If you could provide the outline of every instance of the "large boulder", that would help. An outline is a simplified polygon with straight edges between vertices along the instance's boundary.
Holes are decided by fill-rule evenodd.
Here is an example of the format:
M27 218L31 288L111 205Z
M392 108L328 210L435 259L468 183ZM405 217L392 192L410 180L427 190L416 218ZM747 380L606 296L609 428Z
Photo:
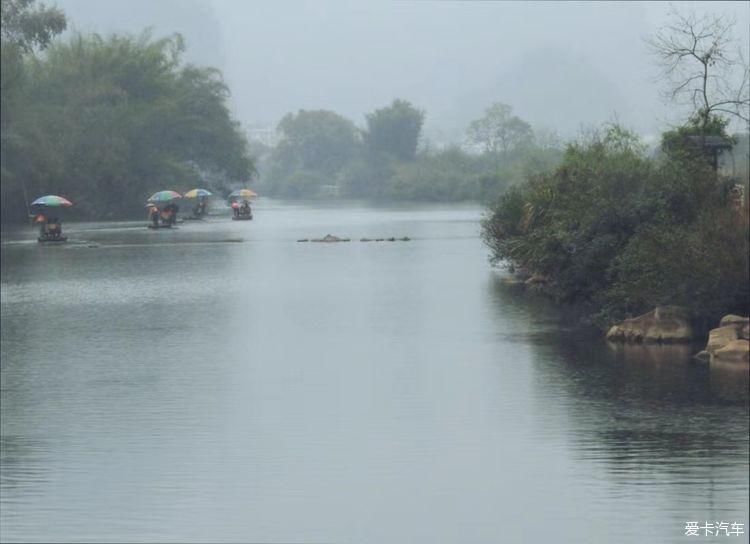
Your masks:
M720 362L743 363L750 363L750 341L742 339L737 339L730 342L714 353L714 360Z
M737 363L748 362L748 338L749 318L730 314L721 319L719 327L710 331L706 348L701 354L706 353L710 355L711 364L727 363L731 365Z
M740 339L750 340L750 317L744 317L732 314L730 314L723 317L720 323L720 327L731 326L735 328Z
M687 312L684 308L675 306L659 306L652 311L637 317L625 320L621 323L610 328L607 334L607 339L616 342L639 343L675 343L690 342L693 335L692 327L689 322Z
M705 350L712 354L719 350L731 342L738 339L737 329L731 325L727 325L711 330L709 333L709 338Z
M749 323L750 321L750 317L744 317L732 314L728 314L721 319L720 323L720 327L729 325L743 327L741 326Z

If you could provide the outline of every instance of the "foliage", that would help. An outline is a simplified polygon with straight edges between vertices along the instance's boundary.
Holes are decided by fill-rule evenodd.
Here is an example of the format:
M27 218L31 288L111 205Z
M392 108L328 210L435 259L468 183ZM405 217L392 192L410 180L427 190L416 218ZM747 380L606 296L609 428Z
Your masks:
M67 195L77 203L76 210L83 215L105 217L139 213L148 194L160 189L187 189L197 184L214 186L229 179L245 180L253 174L253 165L247 154L245 138L227 109L228 90L217 70L181 64L183 44L179 36L157 40L144 33L140 37L118 36L109 37L74 35L65 43L52 44L43 56L25 58L26 78L22 100L17 104L13 135L3 154L3 197L10 193L15 198L3 200L3 219L24 210L20 206L20 183L25 184L28 195L55 193Z
M746 313L749 296L748 288L750 284L746 217L729 208L714 206L700 212L694 221L686 225L646 226L633 236L611 265L612 284L604 294L603 307L616 309L623 313L633 313L649 306L668 304L676 304L693 309L694 314L709 324L715 324L726 313Z
M690 117L687 123L662 134L661 143L661 151L674 156L680 155L686 159L690 157L701 160L713 165L720 151L705 145L706 138L717 137L730 147L736 142L727 133L728 120L712 114L706 115L700 110L698 113Z
M607 320L646 311L661 303L685 304L696 316L720 313L746 302L747 224L736 223L737 212L728 210L725 192L716 174L705 161L686 155L665 155L658 159L648 159L637 138L615 125L587 140L569 145L562 163L554 172L534 177L500 197L483 225L483 238L491 249L494 261L503 260L549 277L549 293L562 301L572 301L595 305Z
M3 0L0 4L0 14L2 22L0 33L2 40L3 48L13 45L23 52L30 53L34 47L43 48L47 47L53 38L65 30L67 22L64 13L56 8L49 8L42 4L35 6L36 0Z
M512 106L500 103L495 103L485 110L483 118L472 121L467 131L469 142L482 147L486 153L494 155L515 150L523 146L529 146L533 141L534 135L530 125L519 117L512 115Z
M323 110L301 110L296 114L287 114L277 126L282 138L272 153L268 176L273 183L268 185L272 195L293 197L306 196L315 196L316 192L325 184L332 184L334 179L344 166L356 156L361 145L357 129L352 122L331 111Z
M537 139L527 123L517 118L510 124L523 127L524 139L515 140L517 145L480 154L468 152L455 145L443 149L424 144L417 152L423 113L402 100L396 100L391 106L377 110L367 116L368 128L361 133L362 141L352 123L332 112L323 111L288 114L278 126L283 140L272 150L261 186L265 194L292 197L325 197L335 196L384 200L440 201L445 202L467 200L490 202L509 187L522 181L528 176L546 171L558 165L562 155L556 135L545 132Z
M388 182L394 174L394 169L399 162L385 155L371 155L362 150L359 154L343 168L337 177L337 183L341 188L342 196L357 198L378 199L385 199Z
M420 155L413 161L398 163L395 167L393 176L388 181L384 197L393 200L456 201L476 199L479 192L479 177L483 169L481 162L474 156L469 155L456 146L436 153Z
M455 145L439 151L420 153L414 161L394 163L393 173L386 185L382 194L383 198L394 200L440 201L444 202L468 200L491 202L510 187L523 181L528 176L548 169L557 163L559 152L528 148L524 152L504 154L497 169L493 157L467 153Z
M19 140L15 124L16 115L23 92L25 77L23 62L23 56L32 52L35 48L44 49L54 36L62 32L66 27L66 18L60 10L42 5L35 6L35 0L3 0L0 4L0 75L0 156L5 157L7 153L12 153ZM0 170L0 187L3 199L10 196L9 185L12 175L4 161Z
M413 107L408 101L397 99L390 106L378 109L366 116L367 128L363 135L366 150L373 156L386 155L404 161L412 160L416 155L420 135L425 116L424 112Z

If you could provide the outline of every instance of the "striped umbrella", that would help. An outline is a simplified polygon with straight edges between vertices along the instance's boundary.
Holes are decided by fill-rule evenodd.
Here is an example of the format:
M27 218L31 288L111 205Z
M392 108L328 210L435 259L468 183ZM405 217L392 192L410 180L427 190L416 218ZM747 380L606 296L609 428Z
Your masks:
M30 204L33 206L38 206L61 207L69 207L74 204L67 199L56 195L47 195L38 198Z
M243 189L232 192L229 196L229 199L239 198L248 199L253 198L258 196L258 194L251 190L247 189Z
M180 194L174 191L168 190L163 190L165 191L160 191L152 195L148 200L148 202L152 202L161 203L182 198Z
M212 195L211 191L199 188L190 190L183 195L186 198L207 197Z

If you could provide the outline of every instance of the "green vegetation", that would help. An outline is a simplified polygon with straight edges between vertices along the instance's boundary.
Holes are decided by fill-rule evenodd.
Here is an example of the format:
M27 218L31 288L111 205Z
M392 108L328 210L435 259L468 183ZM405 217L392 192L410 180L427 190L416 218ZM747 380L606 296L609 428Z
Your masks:
M334 112L322 110L314 111L301 110L296 114L288 114L279 122L278 130L283 138L272 152L269 176L277 182L269 193L296 198L314 195L332 180L342 168L358 154L361 144L358 133L354 124Z
M543 172L555 166L563 155L553 138L537 137L527 123L516 116L491 117L491 130L502 132L503 144L491 145L470 137L470 141L478 146L479 152L469 152L456 145L441 149L430 149L421 138L421 130L426 113L403 100L394 100L390 106L378 109L366 116L366 129L357 129L353 123L331 111L303 111L285 116L277 128L282 139L274 149L268 152L260 187L264 194L281 197L308 198L336 196L385 200L442 202L463 201L492 201L506 188L523 181L526 176ZM510 106L494 104L492 111L511 112ZM487 138L497 138L488 132Z
M154 41L147 32L138 37L120 36L74 35L66 42L53 42L42 54L35 54L27 44L48 45L51 35L62 30L58 12L41 9L32 12L30 0L3 0L3 55L7 42L16 45L9 50L19 52L7 76L3 65L2 179L2 217L4 221L24 218L27 212L25 204L30 196L50 193L66 195L77 203L76 213L89 217L131 216L141 211L145 197L159 189L185 190L198 185L218 188L232 181L248 179L254 171L244 135L227 108L228 91L217 70L184 64L181 59L184 48L180 35ZM17 14L6 21L6 9ZM6 29L11 23L19 29ZM37 16L35 24L27 22Z
M394 100L390 106L379 109L367 115L367 129L363 134L365 148L368 154L374 157L387 155L403 161L409 161L414 159L416 155L419 139L425 116L424 112L413 107L409 102L402 100Z
M730 119L750 124L747 63L731 46L732 21L715 16L683 16L674 12L674 22L646 41L663 69L667 99L689 105L691 113L685 125L663 133L658 156L649 159L637 137L616 125L567 147L562 164L549 173L533 177L500 196L483 224L483 238L491 249L493 259L546 277L545 291L561 301L579 303L588 307L595 323L605 327L622 318L646 312L661 304L686 306L699 328L713 326L723 314L733 312L745 315L750 301L748 205L748 134L727 135ZM496 147L487 137L487 121L472 127L477 139ZM510 111L488 112L487 118L510 120Z
M671 147L657 159L648 158L637 137L618 126L610 126L601 134L594 134L585 141L568 145L562 164L552 172L536 177L502 195L483 224L483 234L495 261L504 261L548 278L547 291L559 300L589 305L602 326L628 315L636 315L661 304L677 304L687 307L695 318L714 320L731 311L745 313L748 301L748 232L747 209L734 208L726 182L713 168L704 153ZM665 145L673 140L673 134L666 134ZM724 127L716 120L714 127Z
M363 129L334 112L324 110L291 112L279 122L280 143L272 149L246 140L227 108L228 90L217 70L185 64L182 60L184 45L179 35L155 40L147 32L137 37L75 34L63 43L52 39L67 27L63 12L34 4L35 0L4 0L2 4L2 175L0 179L2 221L21 221L27 216L27 204L33 197L47 193L62 194L77 202L73 212L83 218L131 216L140 212L145 196L158 189L184 190L199 185L223 192L231 184L249 179L257 173L251 155L260 156L264 175L256 185L267 196L302 198L334 196L383 200L440 201L492 201L507 188L556 165L562 155L558 146L542 144L525 121L511 114L510 106L495 104L469 128L469 140L476 148L470 151L456 146L440 149L431 148L421 135L426 113L401 98L366 115Z

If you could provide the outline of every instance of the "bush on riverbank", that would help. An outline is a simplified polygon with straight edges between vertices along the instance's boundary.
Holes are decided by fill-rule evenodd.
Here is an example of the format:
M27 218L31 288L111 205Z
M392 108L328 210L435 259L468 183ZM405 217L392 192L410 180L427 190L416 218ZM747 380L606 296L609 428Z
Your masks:
M714 320L727 313L746 312L748 297L748 233L747 210L732 209L724 182L703 158L683 153L667 153L657 159L648 158L638 138L617 126L610 126L603 132L568 146L562 163L554 172L536 177L502 195L483 224L483 235L495 261L506 261L547 277L547 292L559 300L590 305L599 324L604 325L627 316L641 314L659 304L679 304L687 307L694 319Z

